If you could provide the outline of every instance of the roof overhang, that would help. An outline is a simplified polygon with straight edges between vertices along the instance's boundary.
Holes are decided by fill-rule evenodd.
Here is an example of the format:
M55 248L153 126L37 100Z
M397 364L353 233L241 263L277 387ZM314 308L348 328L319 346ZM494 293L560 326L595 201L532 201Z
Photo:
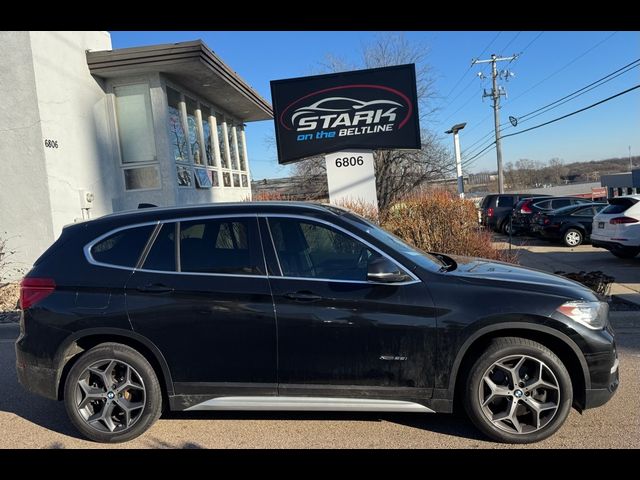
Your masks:
M160 72L176 83L184 87L244 122L273 119L272 106L253 89L200 40L187 42L128 48L105 51L87 51L87 61L91 74L103 78L111 78Z

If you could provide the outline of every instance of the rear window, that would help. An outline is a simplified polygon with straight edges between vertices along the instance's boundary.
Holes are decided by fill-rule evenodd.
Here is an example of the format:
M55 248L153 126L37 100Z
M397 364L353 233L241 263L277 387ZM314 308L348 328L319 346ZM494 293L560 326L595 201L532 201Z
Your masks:
M551 201L549 200L545 200L547 201L542 201L534 202L534 204L537 208L545 210L546 209L550 209L551 207Z
M144 248L155 225L147 225L149 226L136 227L122 230L111 235L95 244L91 249L91 255L95 261L102 263L118 266L129 267L134 268Z
M499 196L498 199L497 203L497 207L513 207L514 203L514 197L512 196Z
M484 197L481 204L481 208L486 208L490 207L494 199L496 198L495 195L489 195Z
M637 200L630 198L619 198L610 200L610 205L605 208L601 213L606 214L615 214L622 213L637 203Z

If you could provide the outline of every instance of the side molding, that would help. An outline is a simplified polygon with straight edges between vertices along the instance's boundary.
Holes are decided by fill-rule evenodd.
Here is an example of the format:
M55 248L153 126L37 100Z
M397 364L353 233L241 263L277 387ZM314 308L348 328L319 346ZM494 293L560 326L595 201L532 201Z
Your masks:
M370 399L338 398L308 397L264 396L251 396L247 397L237 396L235 397L217 397L187 408L186 411L207 410L239 410L256 411L260 410L273 411L341 411L374 412L421 412L434 413L434 411L422 405L416 403L405 401Z

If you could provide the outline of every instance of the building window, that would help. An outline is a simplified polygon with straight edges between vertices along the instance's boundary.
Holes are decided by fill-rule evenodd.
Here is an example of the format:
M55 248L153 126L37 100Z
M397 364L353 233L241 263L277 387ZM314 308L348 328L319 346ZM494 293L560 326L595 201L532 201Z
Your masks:
M238 152L240 164L240 170L247 172L247 162L246 143L244 127L243 125L239 125L236 127L237 135L237 140Z
M213 133L210 121L211 113L210 109L202 104L201 107L202 125L206 160L206 164L211 167L215 166L215 154L213 142Z
M248 186L248 178L246 174L242 174L241 177L242 187L247 188Z
M116 87L114 88L118 129L122 162L126 164L135 163L156 162L156 154L149 88L148 84L136 84Z
M219 147L221 164L222 168L229 168L229 153L226 147L226 126L223 115L218 114L216 115L217 123L217 128Z
M174 159L177 162L189 162L187 144L181 112L180 102L181 102L179 93L167 86L168 114L168 121L169 137Z
M198 120L196 114L197 105L195 101L188 97L185 97L186 110L187 114L187 124L190 148L194 163L202 166L203 162L198 131Z
M233 186L236 187L240 187L240 178L239 174L235 173L232 174L233 178Z
M223 183L224 187L231 187L231 176L230 172L224 172L222 173L223 179Z
M195 168L195 179L196 187L203 189L212 187L211 178L205 169L199 168Z
M219 187L219 179L218 172L214 170L208 170L208 174L210 178L212 186L215 187Z
M176 165L177 170L178 186L183 187L191 187L193 184L193 178L190 167L180 165Z
M236 133L234 124L228 123L227 126L228 138L229 150L231 162L231 168L234 170L238 170L239 168Z
M157 163L156 151L149 88L148 84L135 84L114 87L116 117L122 166L127 167L123 170L126 190L155 189L160 187L160 178Z
M158 167L153 165L151 166L147 166L132 168L124 168L125 189L128 190L153 189L160 187L160 179Z

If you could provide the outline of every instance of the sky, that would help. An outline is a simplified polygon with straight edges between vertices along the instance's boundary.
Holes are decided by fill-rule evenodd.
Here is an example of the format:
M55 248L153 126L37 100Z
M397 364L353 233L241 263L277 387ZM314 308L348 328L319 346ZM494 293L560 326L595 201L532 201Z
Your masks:
M113 48L120 48L201 39L264 98L270 101L270 81L322 73L322 61L330 55L358 65L364 48L381 35L403 35L406 40L427 52L425 62L430 66L433 78L435 113L421 122L421 127L436 132L444 145L452 148L453 141L445 132L454 124L466 122L466 128L459 133L463 160L470 160L466 170L470 173L496 170L496 154L493 148L476 156L493 138L494 122L490 99L482 97L483 88L490 89L491 83L487 64L471 66L473 58L487 59L494 53L500 56L520 55L514 62L501 62L498 67L513 72L508 81L501 80L508 96L501 99L500 120L508 123L503 129L503 135L520 131L568 114L640 84L640 65L581 95L535 117L528 115L515 127L509 127L508 116L521 117L581 89L640 58L640 31L571 31L463 31L379 32L319 31L289 32L285 31L135 32L113 31L111 35ZM546 126L502 140L504 164L524 158L546 162L556 156L566 163L627 156L640 154L640 88L593 108ZM274 141L273 121L247 123L247 147L253 180L291 176L291 167L278 165ZM484 80L477 75L485 72Z

